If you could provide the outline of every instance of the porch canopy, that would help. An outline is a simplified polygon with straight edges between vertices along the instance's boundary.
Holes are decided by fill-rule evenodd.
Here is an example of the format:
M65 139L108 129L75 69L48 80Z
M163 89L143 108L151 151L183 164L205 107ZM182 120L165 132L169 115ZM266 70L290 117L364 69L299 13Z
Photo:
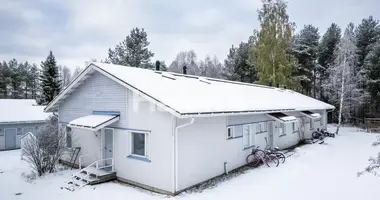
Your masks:
M102 115L92 114L94 115L83 116L85 117L78 118L70 122L69 122L68 126L71 127L79 128L84 129L95 131L96 131L105 127L119 120L119 115Z
M318 113L314 113L310 111L301 111L301 113L302 115L307 117L311 119L317 119L321 118L321 115Z
M292 123L297 121L297 118L293 116L285 115L287 114L282 113L278 112L280 113L268 113L267 115L271 118L281 123Z

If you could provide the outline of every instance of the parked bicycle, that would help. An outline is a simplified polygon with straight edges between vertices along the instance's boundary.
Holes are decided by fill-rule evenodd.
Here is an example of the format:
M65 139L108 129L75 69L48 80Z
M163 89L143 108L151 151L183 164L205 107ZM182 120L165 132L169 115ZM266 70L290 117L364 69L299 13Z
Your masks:
M316 132L315 130L312 134L312 138L315 139L323 140L326 137L333 137L334 139L335 135L336 134L328 132L326 129L322 129L321 132L318 128Z
M279 161L279 162L284 163L286 159L286 157L284 153L280 151L279 147L276 147L272 150L268 150L270 155L271 154L272 154L276 156Z
M256 167L263 163L267 165L269 167L273 167L273 166L277 167L279 165L279 161L276 155L270 153L270 151L266 150L264 151L259 149L259 146L256 146L258 147L252 149L252 153L251 154L247 156L246 160L249 165L253 167Z

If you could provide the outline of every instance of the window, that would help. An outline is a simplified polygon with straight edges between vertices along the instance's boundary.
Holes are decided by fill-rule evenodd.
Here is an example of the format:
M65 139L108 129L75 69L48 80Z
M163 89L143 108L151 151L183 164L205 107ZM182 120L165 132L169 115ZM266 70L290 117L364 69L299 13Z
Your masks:
M283 136L286 135L285 126L285 124L283 123L279 123L280 124L279 127L278 131L279 129L278 133L279 131L279 136Z
M66 126L65 128L66 130L66 146L67 148L71 148L72 146L72 131L71 127Z
M132 132L131 135L131 154L134 155L144 157L148 157L148 148L147 150L148 138L149 134L147 133Z
M267 122L262 122L254 124L254 127L256 127L256 134L264 133L268 131Z
M232 139L234 137L233 132L233 127L227 127L227 139Z
M321 114L320 123L321 127L323 124L324 118L324 114Z
M23 133L22 132L22 128L17 128L17 135L22 135Z
M25 135L27 133L33 133L33 127L29 127L27 128L23 128L23 135Z
M293 122L292 125L292 132L294 133L298 131L297 129L297 125L296 122Z
M313 119L310 119L310 130L313 130L314 128L314 124Z
M255 135L254 131L251 130L251 125L243 125L243 148L247 148L252 147L255 143Z
M238 138L243 136L243 125L238 125L240 126L234 126L234 132L233 130L234 134L234 138Z
M3 128L2 130L0 127L0 136L4 136Z

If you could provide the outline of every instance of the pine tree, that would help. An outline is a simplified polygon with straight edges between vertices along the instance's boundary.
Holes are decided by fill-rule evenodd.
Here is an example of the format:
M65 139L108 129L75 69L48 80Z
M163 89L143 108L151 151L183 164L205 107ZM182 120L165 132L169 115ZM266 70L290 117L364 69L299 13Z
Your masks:
M44 62L41 62L42 73L40 78L41 80L42 98L40 103L44 105L47 104L54 99L54 97L58 95L60 91L61 87L61 81L59 77L58 67L54 56L52 51L51 50L48 56Z
M109 48L108 57L105 62L116 64L134 67L146 68L150 68L154 65L150 61L155 54L149 51L148 47L150 43L147 38L147 34L145 30L138 28L134 28L128 36L120 43L113 49Z
M366 69L368 78L368 89L369 93L371 96L371 101L374 108L373 110L374 112L378 112L380 107L380 40L379 40L368 53L364 61L364 68Z
M224 68L222 68L222 72L221 76L229 80L244 82L253 83L257 81L256 59L255 55L257 42L257 32L255 30L253 35L249 37L248 42L241 42L238 47L231 46L229 53L224 61Z
M292 44L292 50L294 57L298 60L298 64L293 72L306 94L311 95L312 90L315 98L316 94L316 85L315 87L316 79L316 73L318 66L316 62L318 49L319 41L320 36L317 28L311 25L306 25L300 32L300 33L294 36Z
M10 70L7 62L3 61L2 64L0 61L0 98L8 98L9 93L8 95L9 90L8 90L10 83Z
M339 26L337 24L333 23L327 30L325 34L323 36L318 48L318 63L320 67L318 68L317 72L319 75L319 77L320 99L324 101L328 101L327 97L324 93L323 89L322 84L329 76L329 74L327 74L328 68L333 65L336 58L335 52L340 41L341 35L341 30Z
M368 18L362 20L361 24L357 27L356 32L357 47L358 63L355 69L355 73L361 75L363 78L359 81L359 86L362 92L362 96L367 97L367 92L369 92L369 87L368 80L365 78L369 76L368 72L370 73L366 67L364 67L365 60L371 50L375 44L380 34L380 29L378 21L371 16ZM357 113L357 117L364 118L366 114L369 110L371 106L364 104L361 109ZM374 93L370 91L371 96L364 100L368 102L369 99L377 99Z
M22 95L21 96L26 99L29 98L30 98L29 93L30 93L29 88L28 74L30 69L30 66L28 62L23 63L25 64L19 64L19 67L18 72L20 76L22 91L21 90Z
M371 50L373 46L376 42L379 37L380 33L379 21L374 19L371 15L368 19L363 19L361 24L357 27L356 32L357 47L358 51L357 50L358 58L358 63L357 67L360 68L364 65L364 61L366 57ZM356 69L357 72L361 69Z
M15 99L19 99L23 97L22 92L21 84L22 80L22 77L21 68L17 62L17 60L15 59L13 59L9 61L8 64L10 70L10 74L11 98Z
M292 56L288 53L291 45L292 35L294 24L289 21L289 16L286 11L288 5L282 0L262 0L263 6L261 10L259 10L259 20L261 25L261 29L259 34L256 55L257 68L259 79L259 83L266 85L272 84L287 85L291 84L291 76L293 69L293 65L294 61Z
M31 97L33 99L37 99L38 95L39 85L39 70L36 64L33 64L30 68L28 73L27 84L29 85Z

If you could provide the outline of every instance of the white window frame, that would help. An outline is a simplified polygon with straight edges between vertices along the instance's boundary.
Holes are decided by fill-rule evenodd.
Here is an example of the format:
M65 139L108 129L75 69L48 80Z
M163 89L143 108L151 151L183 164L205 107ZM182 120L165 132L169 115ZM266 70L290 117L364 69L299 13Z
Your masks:
M227 130L226 136L227 140L235 138L235 133L234 135L235 130L234 132L234 126L229 126L229 128L228 126L226 130ZM230 129L231 136L229 136L229 131Z
M313 130L314 128L314 121L311 117L310 119L310 130Z
M72 133L73 129L70 127L66 125L64 125L65 137L65 144L66 148L72 148L73 145L72 140L73 142L72 138L73 134ZM69 147L68 143L69 139L68 138L68 134L69 136L67 129L69 128L70 130L70 144L71 144Z
M279 124L278 130L282 129L281 130L283 131L282 132L281 134L280 131L277 132L279 132L279 136L279 137L286 136L286 124L284 123L277 123Z
M252 126L253 124L245 124L244 126L243 124L243 149L248 149L254 146L256 144L252 144L252 138L254 143L255 143L256 139L255 137L256 133L257 132L252 131ZM248 141L248 146L244 146L244 142L247 138L244 137L244 131L247 126L249 131L248 136L248 137L249 143ZM256 125L258 124L254 124L255 125Z
M320 123L321 126L323 126L324 122L323 123L324 119L324 114L321 114Z
M16 135L18 136L22 136L23 134L23 128L17 128L16 133L17 131ZM21 132L18 131L21 130Z
M129 154L132 156L148 159L150 160L150 132L138 131L131 131L130 134L130 150ZM145 139L144 148L145 149L144 156L135 154L133 154L133 133L145 134L144 135Z

